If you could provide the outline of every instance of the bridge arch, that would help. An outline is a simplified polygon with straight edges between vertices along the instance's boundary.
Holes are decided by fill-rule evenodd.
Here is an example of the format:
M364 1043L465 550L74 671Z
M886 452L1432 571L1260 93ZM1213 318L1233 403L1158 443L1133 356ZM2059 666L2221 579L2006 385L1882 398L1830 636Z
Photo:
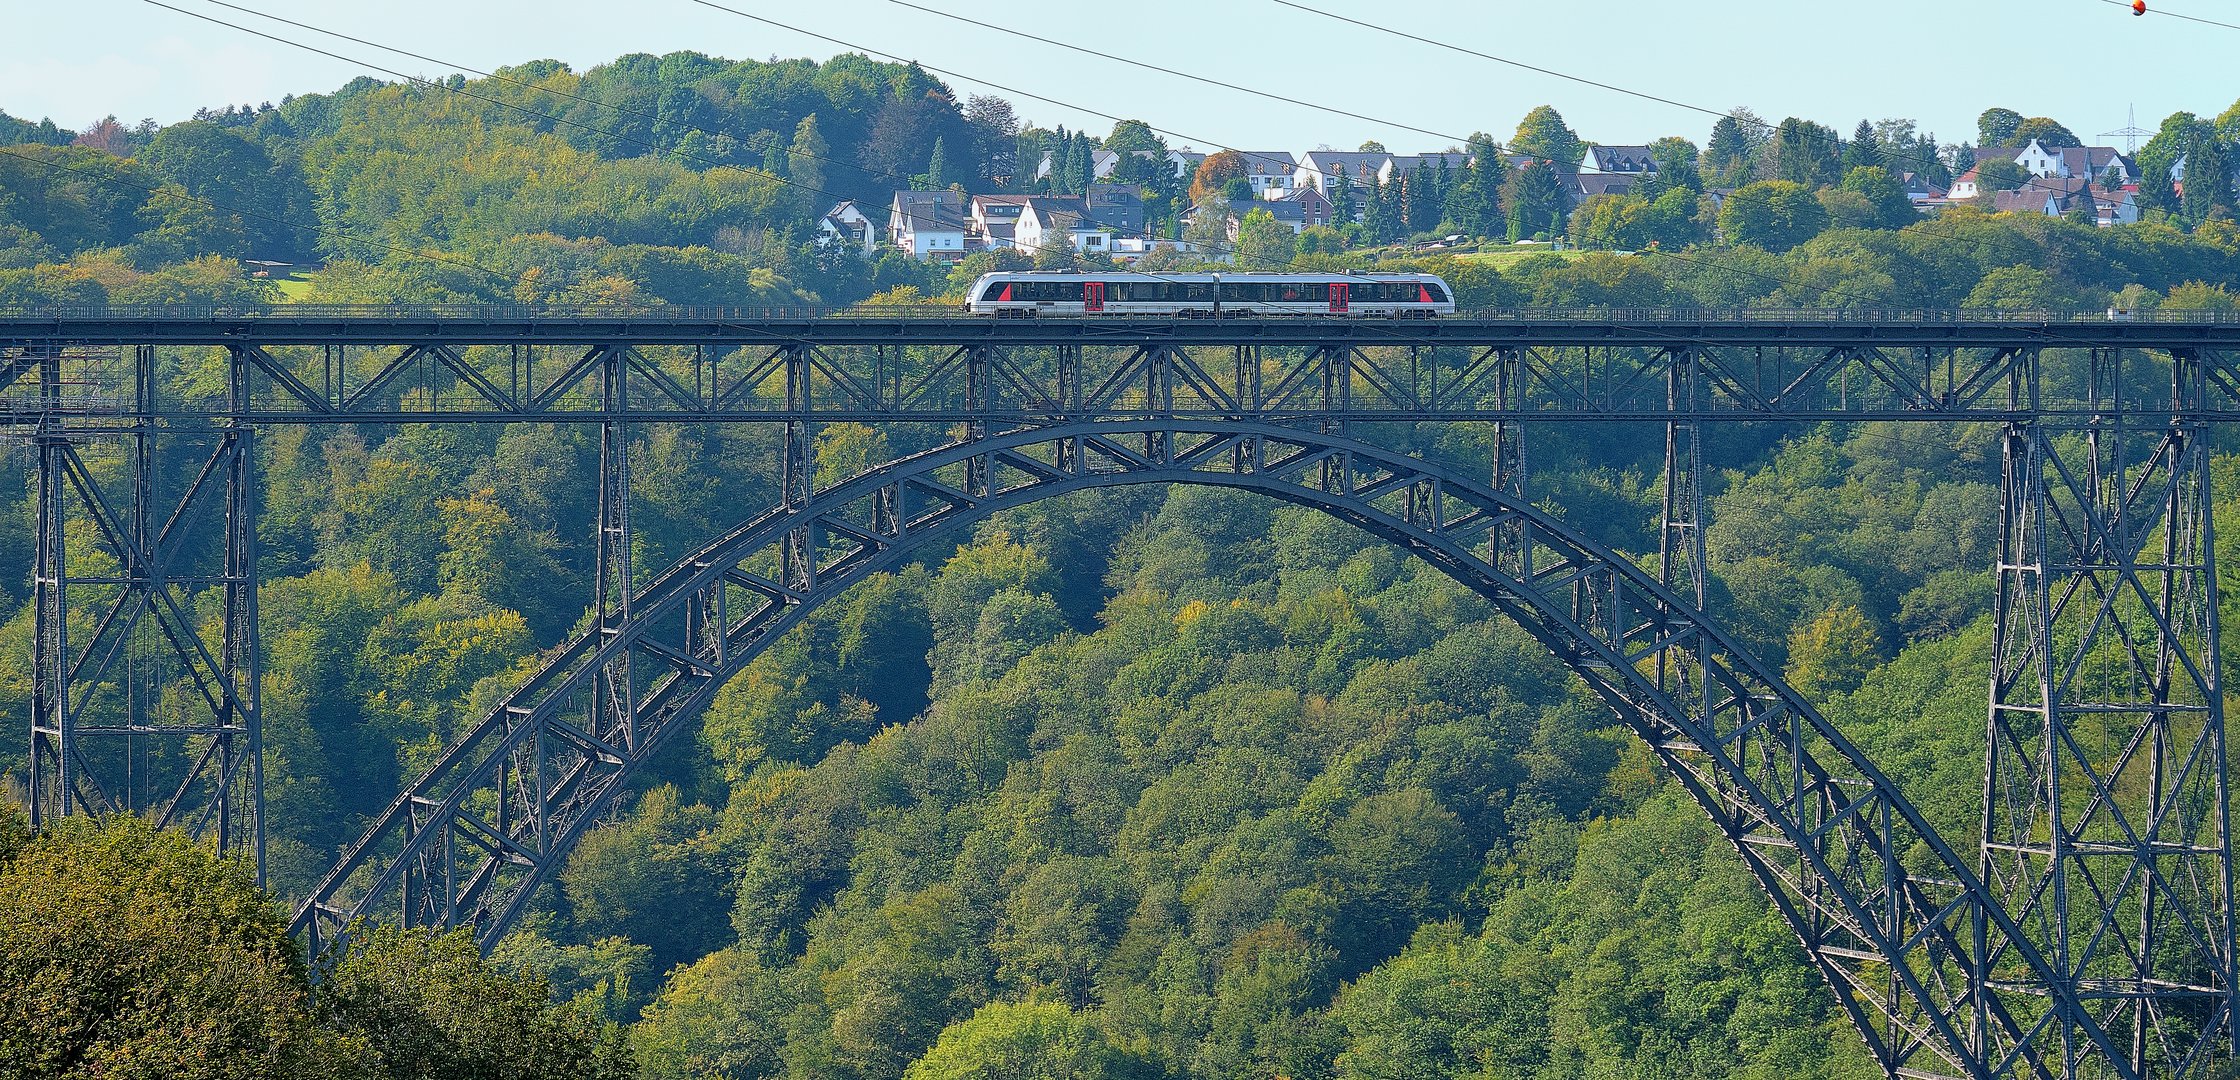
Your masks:
M1153 420L1022 428L905 457L743 524L659 575L623 609L564 647L413 782L347 852L296 915L296 927L317 951L359 917L385 915L416 925L470 925L487 947L512 926L531 895L657 749L701 714L725 680L815 607L866 576L895 567L920 548L1006 509L1090 487L1184 483L1250 490L1328 513L1406 549L1492 601L1583 679L1657 754L1740 853L1889 1074L2055 1075L2040 1046L2055 1014L2083 1015L2069 988L1962 857L1870 761L1772 671L1639 568L1532 507L1414 457L1336 436L1240 421ZM2120 1062L2110 1035L2087 1021L2083 1033Z

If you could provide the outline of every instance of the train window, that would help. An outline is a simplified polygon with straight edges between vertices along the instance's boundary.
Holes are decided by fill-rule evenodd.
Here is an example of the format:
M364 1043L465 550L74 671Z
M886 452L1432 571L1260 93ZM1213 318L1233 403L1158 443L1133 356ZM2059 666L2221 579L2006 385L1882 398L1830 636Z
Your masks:
M1013 294L1015 300L1033 302L1077 302L1083 299L1082 283L1078 281L1025 281L1018 283Z
M1422 287L1431 300L1436 303L1448 302L1451 298L1445 286L1437 282L1425 282Z

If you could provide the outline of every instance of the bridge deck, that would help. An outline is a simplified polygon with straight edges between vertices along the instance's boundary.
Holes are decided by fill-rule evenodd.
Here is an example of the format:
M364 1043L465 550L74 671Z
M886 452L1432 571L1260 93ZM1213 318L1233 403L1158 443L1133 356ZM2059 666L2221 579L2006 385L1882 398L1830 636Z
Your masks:
M1689 311L1623 312L1603 317L1536 312L1409 321L1356 318L1247 317L1188 320L1128 317L1001 319L984 316L742 316L684 313L542 315L406 309L341 312L315 308L256 315L135 313L53 316L0 315L0 348L58 343L114 345L294 345L529 344L740 345L809 342L822 345L1050 345L1156 343L1215 346L1645 346L1828 346L2240 348L2240 322L2203 313L2199 319L2110 319L2103 316L1993 318L1946 313L1897 313L1867 317L1821 312L1705 313Z

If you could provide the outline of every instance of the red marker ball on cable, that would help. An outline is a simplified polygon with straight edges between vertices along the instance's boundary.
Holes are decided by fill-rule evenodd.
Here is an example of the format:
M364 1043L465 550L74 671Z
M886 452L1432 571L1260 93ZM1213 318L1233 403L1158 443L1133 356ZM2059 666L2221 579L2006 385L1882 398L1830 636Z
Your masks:
M2146 13L2147 7L2145 0L2132 0L2131 8L2135 16L2142 16Z

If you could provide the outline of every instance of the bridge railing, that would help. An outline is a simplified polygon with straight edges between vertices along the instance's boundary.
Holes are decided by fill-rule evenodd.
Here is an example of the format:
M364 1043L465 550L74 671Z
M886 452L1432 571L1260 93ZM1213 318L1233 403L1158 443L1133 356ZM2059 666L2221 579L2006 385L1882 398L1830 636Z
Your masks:
M663 321L754 322L830 319L949 318L965 314L960 305L744 306L648 305L536 306L502 304L280 304L247 306L195 305L148 306L82 305L0 306L0 321L78 320L85 319L168 321L235 319L271 320L400 319L509 321L654 319ZM1810 323L1881 322L1900 324L2006 324L2138 322L2172 324L2240 324L2240 312L2190 310L2170 311L1862 308L1684 307L1510 307L1464 310L1451 318L1488 321L1561 321L1643 323ZM1099 320L1127 317L1103 314L1041 314L1040 318ZM1290 316L1239 315L1232 318L1262 320ZM1343 318L1357 322L1372 317L1356 315Z

